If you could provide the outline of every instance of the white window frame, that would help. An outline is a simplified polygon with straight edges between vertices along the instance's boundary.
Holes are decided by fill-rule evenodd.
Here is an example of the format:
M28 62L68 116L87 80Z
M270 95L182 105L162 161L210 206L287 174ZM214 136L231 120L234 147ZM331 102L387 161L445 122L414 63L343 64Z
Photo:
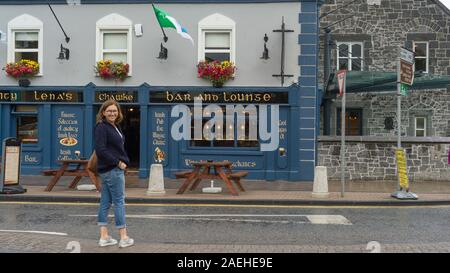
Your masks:
M421 56L415 56L415 59L425 59L426 61L426 70L422 72L424 73L428 73L429 71L429 42L427 41L413 41L413 50L415 53L416 44L426 44L426 55L425 57ZM414 72L415 70L415 64L414 66Z
M214 14L206 17L199 22L198 27L198 62L205 60L205 53L211 52L222 53L230 53L230 61L236 65L236 58L235 60L236 52L236 26L235 22L231 19L225 16L218 13ZM206 42L206 32L230 32L230 50L221 50L217 49L213 50L205 50Z
M118 50L110 51L115 52L127 53L127 62L129 65L129 71L128 76L132 76L132 67L133 69L132 61L132 21L125 17L115 13L113 13L104 17L97 21L96 26L96 56L95 63L103 59L103 53L107 53L109 51L104 51L103 46L103 38L104 33L127 33L127 50L122 52Z
M42 76L44 71L43 54L43 25L42 21L28 14L22 14L8 22L8 37L7 63L15 62L15 53L20 51L25 52L38 52L39 72L36 76ZM38 32L38 49L16 50L15 45L15 32Z
M361 61L361 71L364 71L364 44L361 42L338 42L337 45L337 59L336 66L338 71L340 69L339 64L339 60L342 59L348 59L348 71L352 71L352 60L355 59L360 59ZM347 45L349 50L348 55L347 57L340 57L339 46L343 44L345 44ZM352 54L351 49L353 45L360 45L361 47L361 56L359 57L353 57Z
M417 132L419 131L423 131L424 132L423 136L426 137L427 135L427 118L422 116L418 116L414 118L414 124L415 122L414 129L414 136L418 137L417 136ZM424 128L422 128L418 129L417 125L418 123L418 119L423 119L424 121Z

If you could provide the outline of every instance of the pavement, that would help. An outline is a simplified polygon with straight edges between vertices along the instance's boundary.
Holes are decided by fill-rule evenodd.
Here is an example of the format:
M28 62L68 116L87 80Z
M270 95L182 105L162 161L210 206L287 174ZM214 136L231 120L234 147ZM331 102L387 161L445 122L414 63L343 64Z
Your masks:
M201 188L210 186L209 181L202 181L196 190L192 191L187 190L182 194L175 194L183 181L165 178L164 184L165 194L157 194L147 195L148 179L140 179L134 176L126 176L126 202L141 204L184 204L188 203L196 204L276 205L340 206L409 206L432 205L450 205L450 181L427 181L410 183L410 191L418 195L418 200L398 200L390 196L397 188L397 181L346 181L344 197L341 196L342 186L340 181L328 181L329 196L325 198L312 197L313 182L273 181L249 180L241 180L246 192L239 192L239 196L232 196L221 181L216 181L214 187L222 187L222 193L203 193ZM80 202L95 203L99 202L100 193L96 191L83 191L67 188L72 178L63 176L51 192L46 192L45 188L52 177L46 176L21 176L20 184L28 191L23 194L0 194L0 201L47 202ZM90 184L90 180L83 178L78 185Z

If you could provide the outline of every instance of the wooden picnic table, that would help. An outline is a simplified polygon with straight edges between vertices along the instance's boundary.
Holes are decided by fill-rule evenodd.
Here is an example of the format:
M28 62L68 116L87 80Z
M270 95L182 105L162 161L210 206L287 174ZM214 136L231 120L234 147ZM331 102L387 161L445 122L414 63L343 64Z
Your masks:
M192 164L193 168L193 172L185 172L186 179L179 189L177 194L181 194L185 192L191 182L192 184L190 190L194 190L198 185L202 179L218 179L223 181L231 194L237 196L238 193L230 180L232 177L232 171L231 169L232 163L228 161L201 161ZM234 180L238 186L241 191L245 191L239 180Z
M56 170L50 170L44 171L43 170L44 174L53 175L53 176L46 188L45 191L51 191L56 184L62 176L75 176L75 177L70 184L68 188L74 189L78 182L84 177L89 177L91 181L95 186L98 191L100 191L100 184L95 174L87 168L88 160L80 160L82 159L75 160L69 159L71 160L60 160L57 162L61 163L61 167ZM69 165L76 165L75 169L69 169Z

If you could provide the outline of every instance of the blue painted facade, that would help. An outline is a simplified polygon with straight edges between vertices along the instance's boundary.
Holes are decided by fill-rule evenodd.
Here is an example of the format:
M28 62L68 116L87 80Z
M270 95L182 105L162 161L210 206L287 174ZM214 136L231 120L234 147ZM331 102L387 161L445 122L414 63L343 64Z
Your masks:
M173 177L174 172L190 168L189 164L195 161L208 159L219 160L230 160L236 169L249 170L249 179L304 181L313 181L316 160L316 141L319 125L319 117L320 93L317 87L318 63L318 13L321 3L317 1L209 1L216 3L232 3L301 2L298 24L300 25L298 63L300 74L296 83L288 87L256 86L235 86L220 88L201 86L154 86L149 83L144 83L138 86L118 86L114 87L98 86L92 83L81 83L77 86L36 86L24 88L15 86L0 86L0 92L7 99L0 99L0 139L16 136L16 119L15 106L24 103L20 96L28 98L25 104L37 106L39 142L35 144L23 144L22 163L22 174L36 174L45 169L58 168L57 160L68 158L75 158L75 150L80 151L82 157L89 157L93 147L93 130L96 115L102 99L109 95L127 95L133 99L119 101L125 108L139 111L138 143L132 143L139 146L138 169L140 178L148 177L150 165L155 162L154 151L157 146L168 155L163 163L165 176ZM176 118L171 117L171 110L177 103L164 102L153 100L152 94L165 93L177 94L181 92L196 93L248 93L287 94L287 99L281 103L267 103L280 105L280 138L279 149L267 152L263 152L256 148L200 147L192 147L188 141L173 141L170 133L171 127ZM28 2L28 4L38 4L39 1L0 1L0 5ZM62 138L72 137L76 139L76 143L69 146L62 144ZM85 4L94 3L121 3L125 1L81 1ZM200 1L153 1L163 3L197 3ZM68 101L67 97L58 100L58 95L63 95L69 93L77 98ZM16 94L17 101L10 99L11 94ZM131 1L137 3L145 3L148 1ZM223 106L227 103L216 103ZM283 148L285 153L280 153Z

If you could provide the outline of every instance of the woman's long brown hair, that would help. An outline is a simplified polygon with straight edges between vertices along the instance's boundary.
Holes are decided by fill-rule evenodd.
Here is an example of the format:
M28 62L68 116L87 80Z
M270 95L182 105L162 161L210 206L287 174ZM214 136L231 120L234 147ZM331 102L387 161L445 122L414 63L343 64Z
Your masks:
M100 108L96 116L96 123L98 123L104 120L105 119L104 112L109 106L114 105L117 107L118 111L118 116L115 122L115 124L119 124L123 119L123 115L120 106L117 101L111 99L106 101L105 101Z

